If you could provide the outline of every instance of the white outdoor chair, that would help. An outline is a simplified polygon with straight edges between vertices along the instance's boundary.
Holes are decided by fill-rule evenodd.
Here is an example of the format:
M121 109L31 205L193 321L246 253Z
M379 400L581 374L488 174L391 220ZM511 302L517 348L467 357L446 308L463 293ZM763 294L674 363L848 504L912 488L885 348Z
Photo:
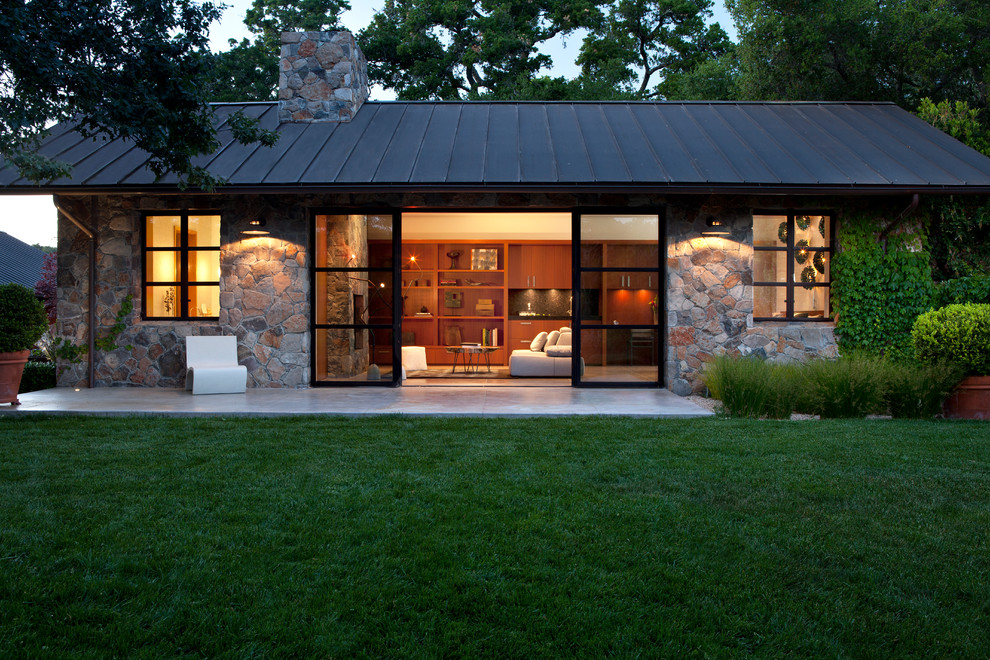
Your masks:
M246 367L238 364L236 336L187 336L186 341L186 390L192 390L192 394L244 393L246 391L247 371Z

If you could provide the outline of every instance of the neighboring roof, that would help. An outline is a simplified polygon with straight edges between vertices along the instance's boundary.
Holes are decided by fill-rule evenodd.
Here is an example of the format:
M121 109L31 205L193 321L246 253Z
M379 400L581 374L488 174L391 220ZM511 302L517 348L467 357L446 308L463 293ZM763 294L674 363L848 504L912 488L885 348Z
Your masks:
M45 255L43 251L23 242L4 232L0 231L0 284L17 283L27 287L33 291L41 276L43 261Z
M893 104L867 103L605 102L367 102L349 123L277 123L277 104L273 103L216 104L221 147L216 153L197 162L230 182L224 192L263 192L357 190L624 190L667 192L801 192L826 193L873 192L990 192L990 160ZM145 166L145 154L123 140L84 139L69 126L59 124L45 141L41 152L73 165L72 176L41 187L40 192L106 192L176 190L174 175L157 182ZM274 148L234 143L225 119L238 109L281 134ZM40 188L20 178L12 168L0 168L0 192Z

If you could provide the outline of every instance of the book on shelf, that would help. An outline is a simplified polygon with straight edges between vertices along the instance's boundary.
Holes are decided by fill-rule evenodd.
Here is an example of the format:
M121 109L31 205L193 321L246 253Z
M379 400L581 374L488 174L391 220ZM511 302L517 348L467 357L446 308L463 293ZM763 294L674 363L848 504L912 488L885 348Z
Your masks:
M488 347L498 347L498 328L484 328L482 331L482 345Z
M413 315L416 317L431 317L434 315L430 312L417 312Z

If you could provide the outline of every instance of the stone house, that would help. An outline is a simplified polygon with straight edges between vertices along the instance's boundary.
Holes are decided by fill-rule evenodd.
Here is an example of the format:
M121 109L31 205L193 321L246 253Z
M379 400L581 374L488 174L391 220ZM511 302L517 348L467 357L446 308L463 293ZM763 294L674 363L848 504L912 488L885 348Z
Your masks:
M990 193L990 160L893 105L870 103L584 102L369 102L364 58L349 33L285 33L283 37L279 102L215 105L221 147L207 159L209 170L229 182L215 193L179 190L174 176L155 180L141 152L123 140L84 139L69 124L55 127L42 149L73 165L72 176L37 188L0 161L0 194L53 192L59 211L59 321L61 334L83 344L108 328L126 295L133 296L134 310L114 352L90 351L92 359L62 372L60 386L184 386L184 336L234 334L252 387L399 383L403 346L423 346L429 363L451 365L462 342L490 345L490 364L508 366L510 348L528 345L535 331L568 324L575 332L570 382L583 386L667 387L682 395L699 389L701 364L720 351L754 352L780 361L837 356L829 294L835 228L848 214L872 214L883 228L913 213L920 195ZM224 122L240 111L281 135L273 148L234 143ZM383 379L368 380L372 364Z

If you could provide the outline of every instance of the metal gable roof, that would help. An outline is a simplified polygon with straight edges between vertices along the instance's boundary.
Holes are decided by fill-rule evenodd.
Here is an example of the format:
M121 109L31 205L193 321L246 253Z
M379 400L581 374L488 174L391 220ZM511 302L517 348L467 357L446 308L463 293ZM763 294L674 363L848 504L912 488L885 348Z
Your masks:
M668 191L783 192L990 192L990 160L891 103L634 102L366 102L349 123L278 124L276 103L215 104L220 149L196 161L229 182L224 191L274 192L291 190L426 189L554 190L559 188ZM57 192L174 191L177 180L172 174L158 181L144 165L146 155L125 140L86 139L66 125L59 125L43 143L41 152L73 165L72 176L39 187L19 177L14 169L0 161L0 192ZM281 135L274 148L235 143L225 118L239 109Z
M15 238L4 232L0 231L0 284L17 283L34 290L36 283L40 280L45 253L38 249Z

